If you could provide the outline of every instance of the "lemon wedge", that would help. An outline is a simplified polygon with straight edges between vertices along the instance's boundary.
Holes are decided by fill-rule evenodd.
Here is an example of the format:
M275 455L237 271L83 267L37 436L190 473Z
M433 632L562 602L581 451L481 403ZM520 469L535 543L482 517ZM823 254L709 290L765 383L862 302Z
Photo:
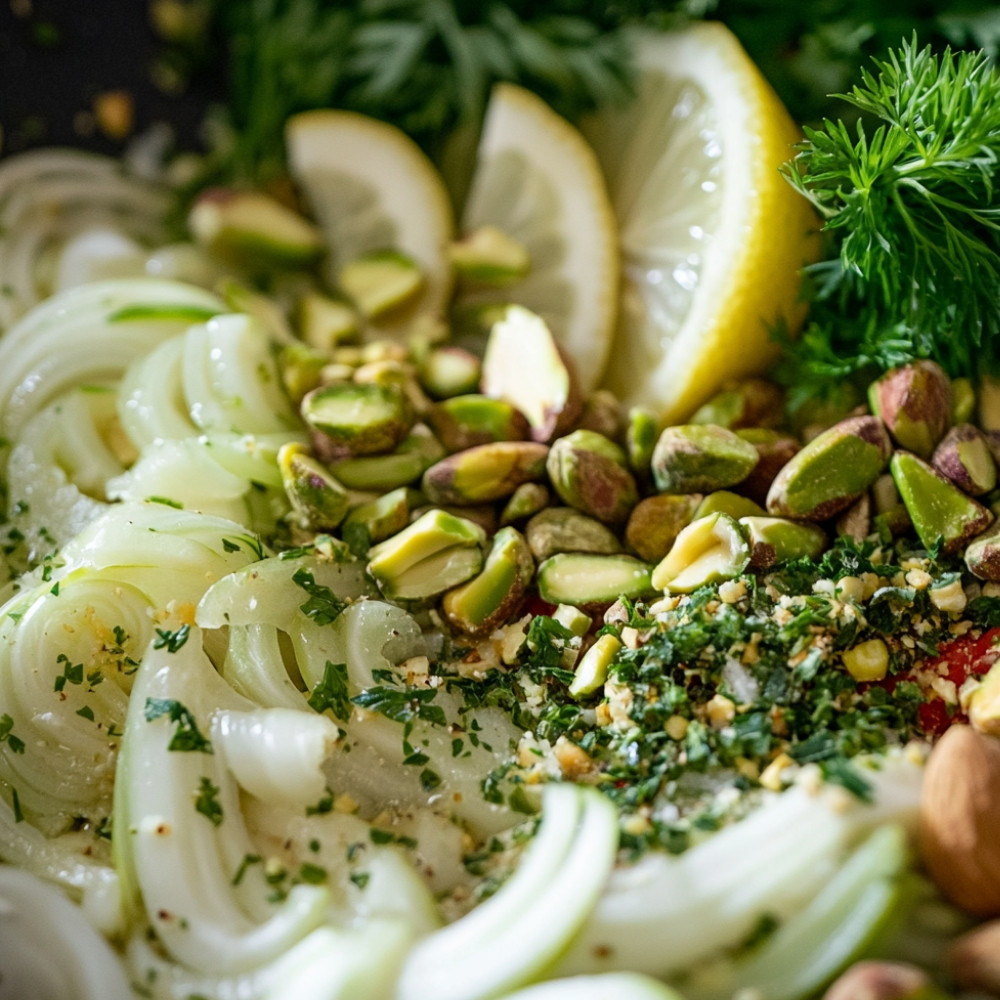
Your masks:
M790 158L800 134L784 107L730 31L719 23L703 22L679 32L637 34L638 98L625 107L603 110L583 124L583 131L596 150L605 173L619 227L623 264L621 310L605 382L626 403L652 407L666 423L684 420L726 380L764 371L779 352L770 332L780 322L793 329L802 321L798 269L814 255L816 222L809 204L781 177L778 167Z
M324 234L328 252L325 275L331 287L337 287L344 266L371 252L391 251L410 258L419 266L422 288L402 319L408 321L419 315L443 316L452 292L452 267L448 253L454 236L454 216L448 193L436 168L411 138L394 126L357 113L337 110L319 110L300 113L291 117L285 127L289 169ZM379 333L391 333L401 326L401 317L395 314L374 324Z
M614 214L597 158L578 130L549 107L542 99L516 85L501 82L491 93L461 227L464 233L494 225L527 249L531 266L525 277L502 288L461 295L462 301L498 301L519 303L542 317L573 364L585 392L597 386L610 351L617 309L619 262Z

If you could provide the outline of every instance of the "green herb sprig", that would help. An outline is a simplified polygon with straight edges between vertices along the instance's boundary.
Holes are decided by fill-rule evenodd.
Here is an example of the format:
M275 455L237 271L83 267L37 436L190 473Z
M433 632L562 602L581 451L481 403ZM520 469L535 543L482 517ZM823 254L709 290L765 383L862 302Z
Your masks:
M806 138L785 174L818 209L837 255L812 269L814 304L805 336L790 348L790 379L807 393L824 380L883 369L916 358L933 358L953 376L976 376L1000 358L1000 108L1000 73L984 52L935 52L912 38L861 74L861 82L841 97L864 116L853 129L842 121L825 120L823 128L806 128Z

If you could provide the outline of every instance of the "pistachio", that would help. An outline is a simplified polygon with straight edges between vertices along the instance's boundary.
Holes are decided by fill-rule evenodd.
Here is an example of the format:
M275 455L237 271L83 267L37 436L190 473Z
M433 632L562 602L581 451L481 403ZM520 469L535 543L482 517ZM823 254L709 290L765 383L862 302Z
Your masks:
M920 846L927 870L944 895L958 906L979 917L1000 916L1000 844L995 833L1000 826L1000 740L961 724L952 724L934 746L925 768L920 813Z
M534 576L535 563L524 537L513 527L503 527L494 536L491 549L479 574L467 582L445 594L442 601L442 612L449 623L460 631L473 636L488 634L516 613Z
M1000 582L1000 523L995 523L990 528L979 535L966 545L964 555L965 563L969 570L980 579L993 582Z
M551 617L578 638L586 636L593 624L592 619L578 608L572 605L559 604L553 612Z
M530 429L525 416L508 402L478 394L467 394L453 397L434 404L427 413L427 421L449 453L458 452L474 446L497 441L520 441L528 438Z
M707 492L732 486L746 478L758 462L757 450L730 430L714 425L699 425L690 424L668 427L662 431L655 446L651 461L652 477L657 490L664 493L682 493Z
M461 505L495 501L509 497L518 486L525 482L539 480L544 476L548 447L540 443L528 441L500 441L476 446L446 457L432 465L423 475L422 488L432 503Z
M1000 664L995 662L982 679L980 686L973 691L968 702L968 713L970 725L976 730L1000 738Z
M872 519L872 528L882 542L886 543L910 533L913 528L913 523L908 510L904 503L900 502L876 514Z
M975 390L970 379L963 377L952 379L951 388L952 403L951 416L951 424L958 424L970 422L974 419L976 411L976 395Z
M609 668L618 653L623 647L621 640L613 634L606 633L597 638L593 645L585 652L576 667L573 680L569 683L568 692L572 698L581 699L603 687L608 675Z
M319 456L329 461L349 455L364 455L391 451L402 441L412 426L412 416L404 394L396 386L373 383L334 383L314 389L303 398L300 409L303 420L313 432L314 445Z
M291 400L298 404L307 393L318 387L325 378L324 372L329 360L326 355L300 342L292 341L282 346L279 355L279 366L283 385Z
M502 525L513 524L527 520L548 507L551 499L550 492L544 484L535 482L527 482L518 486L508 500L500 514L500 521Z
M445 452L440 443L423 424L417 424L394 451L387 454L365 455L343 459L334 463L331 469L340 481L349 488L359 490L385 491L409 485L419 480L427 468L445 456Z
M428 598L442 593L475 576L482 567L482 547L486 538L485 532L477 524L437 509L428 512L401 531L375 546L369 552L368 573L373 577L383 595L390 599L413 600Z
M598 554L618 554L622 549L616 536L606 525L576 509L567 507L549 507L532 516L526 525L525 532L529 547L537 560L542 561L559 552L582 552Z
M949 425L952 405L950 380L938 364L928 360L919 360L888 371L869 386L869 403L873 414L882 419L897 446L928 459Z
M827 542L826 533L815 524L765 516L742 516L737 519L748 540L751 548L750 566L755 569L766 569L773 565L784 561L802 558L816 559L825 550Z
M874 638L856 644L842 652L841 657L845 669L858 682L875 682L883 679L888 671L889 661L889 650L882 638Z
M827 519L845 509L872 486L886 465L892 449L886 428L880 420L871 416L855 416L842 421L815 437L790 459L777 475L768 493L766 504L769 514L818 521Z
M750 546L739 523L727 514L718 512L692 522L682 530L668 553L655 568L651 578L653 586L660 590L687 594L701 586L735 578L747 568L751 555Z
M872 530L872 501L869 493L865 493L838 515L834 523L834 530L837 536L849 538L858 543L864 540Z
M704 496L694 513L693 520L718 511L723 512L738 520L743 517L765 516L766 510L749 498L728 490L716 490Z
M369 320L378 320L404 309L415 301L424 287L424 278L419 265L413 258L397 250L383 249L368 252L344 264L337 277L339 286L362 315Z
M251 265L257 263L267 266L298 266L311 263L323 253L324 245L321 232L303 217L274 198L261 192L211 188L199 193L188 215L188 226L195 241L212 252Z
M311 290L297 302L296 313L297 329L304 342L319 351L329 352L339 345L355 338L359 329L359 318L353 307L346 302Z
M980 378L978 389L978 426L987 432L1000 431L1000 378L990 375L985 375Z
M638 486L628 467L625 452L617 445L597 432L579 429L553 442L545 465L552 487L564 502L606 523L619 523L625 521L638 500Z
M731 429L772 427L782 422L784 407L784 395L780 387L766 379L758 378L749 378L742 381L729 383L697 410L690 418L690 424L713 424Z
M988 509L966 494L919 457L909 452L897 451L892 457L890 466L895 483L921 543L928 548L941 545L944 552L955 552L962 548L967 542L986 529L993 520L993 515Z
M481 390L487 396L505 400L522 412L528 420L533 441L548 442L574 425L581 411L582 401L579 385L555 338L542 318L520 306L509 306L490 331L483 362Z
M607 389L596 389L585 397L583 409L578 421L579 428L596 432L611 440L618 440L622 434L625 423L621 404L616 395Z
M965 932L952 943L947 954L948 967L956 983L961 989L977 996L1000 997L1000 920L992 920Z
M964 423L951 427L934 451L931 462L934 468L965 492L975 496L980 496L993 490L997 483L997 468L989 443L984 434L971 424Z
M625 444L630 467L635 474L644 482L648 481L653 453L659 433L659 421L652 411L639 407L633 407L628 410L625 432Z
M481 360L469 350L455 345L444 345L431 350L419 361L418 370L420 383L430 396L436 399L443 399L475 392L478 387L481 376Z
M622 597L637 599L652 595L649 565L628 555L604 555L575 552L564 552L553 555L540 564L537 571L537 586L542 599L553 604L565 604L586 608L610 604Z
M738 436L754 446L758 454L758 462L751 471L737 486L738 491L763 507L766 503L767 494L775 478L782 468L802 447L798 439L784 432L766 428L741 428L736 431Z
M342 532L347 536L349 529L357 530L362 529L369 545L379 542L402 530L410 521L410 512L415 492L404 487L399 487L388 492L383 495L356 505L348 511L342 526Z
M279 449L277 458L285 492L288 498L297 521L301 527L320 531L331 530L340 524L348 511L349 496L343 485L299 443L287 443Z
M431 505L426 503L415 508L411 513L411 520L421 516L429 510L440 509L459 517L469 520L480 526L486 533L489 538L500 528L497 511L495 505L486 503L471 505ZM422 495L418 491L414 491L418 496Z
M670 549L680 531L694 519L695 511L703 499L701 494L659 494L640 500L630 515L625 530L625 542L641 559L654 564L660 561Z
M906 963L877 960L858 961L840 975L830 986L824 994L822 1000L947 1000L947 995L933 984L926 971L914 965Z
M494 225L483 225L471 231L452 244L450 252L451 261L460 277L480 285L504 286L524 277L530 269L531 259L527 247Z

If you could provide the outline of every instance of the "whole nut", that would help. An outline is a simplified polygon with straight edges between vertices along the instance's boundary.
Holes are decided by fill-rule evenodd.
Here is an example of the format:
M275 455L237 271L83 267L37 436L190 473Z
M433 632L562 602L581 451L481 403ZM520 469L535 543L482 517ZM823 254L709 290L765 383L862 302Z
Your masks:
M823 996L823 1000L929 1000L933 997L944 997L943 993L933 988L926 971L907 963L869 960L856 962L840 975L831 985Z
M970 930L956 939L949 949L947 958L949 968L957 984L964 990L979 992L1000 997L1000 920L994 920Z
M928 871L945 896L960 907L979 917L1000 916L1000 840L996 837L1000 824L1000 740L963 725L952 725L939 740L929 757L924 778L920 817L921 850Z

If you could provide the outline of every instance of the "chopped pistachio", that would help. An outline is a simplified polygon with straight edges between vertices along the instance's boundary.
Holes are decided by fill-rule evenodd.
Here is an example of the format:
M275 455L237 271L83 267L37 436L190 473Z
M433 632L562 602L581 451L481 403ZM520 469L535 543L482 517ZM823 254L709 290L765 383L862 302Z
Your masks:
M875 482L887 463L892 449L887 431L880 419L870 416L857 416L840 422L809 441L782 469L773 482L767 498L767 511L773 515L814 520L824 520L847 508Z
M481 360L469 350L455 345L445 345L431 349L418 363L418 373L421 384L430 396L436 399L442 399L474 393L479 385L481 377Z
M412 484L419 480L427 468L444 456L444 450L440 443L423 424L417 424L394 451L387 454L358 456L346 458L333 463L331 469L340 481L349 488L359 490L385 491Z
M784 405L784 395L779 386L768 380L760 378L749 378L744 380L728 384L694 413L689 422L693 424L713 424L731 429L772 427L780 423L783 417Z
M321 457L330 460L348 455L366 455L389 452L398 446L410 430L413 420L406 398L398 386L370 383L336 383L319 387L305 396L300 407L302 418L313 432L314 445Z
M701 586L736 578L747 568L751 557L751 549L743 530L736 520L721 511L690 523L680 532L669 552L654 569L651 580L656 589L678 593L688 593Z
M653 481L658 491L665 493L682 493L707 492L732 486L746 478L758 462L757 450L729 429L709 424L702 425L688 424L667 427L659 435L651 461Z
M434 404L427 413L426 419L448 452L458 452L477 445L498 441L519 441L529 438L530 429L526 419L516 408L506 401L472 393L449 398Z
M473 636L488 634L516 613L534 576L534 561L523 536L513 527L503 527L496 533L482 570L477 576L445 594L442 601L442 612L449 623L458 630Z
M342 290L351 300L362 315L369 319L376 320L413 303L424 287L424 279L419 265L412 257L395 250L376 250L364 254L346 263L338 273L338 282Z
M827 542L826 533L815 524L765 516L745 516L737 519L751 546L750 566L755 569L765 569L777 563L793 559L806 558L816 559L825 550Z
M628 468L625 454L619 446L595 431L579 429L554 441L548 453L546 467L552 487L564 502L603 522L618 523L625 521L638 500L638 488L635 480Z
M971 424L963 423L951 428L935 449L931 461L934 468L966 493L977 496L990 492L997 484L997 466L988 442L984 434Z
M340 524L347 512L350 498L344 486L299 443L287 443L280 448L277 457L285 491L297 520L301 527L320 531L331 530Z
M551 617L580 639L588 633L593 623L591 618L577 607L566 604L559 604L553 612Z
M858 682L875 682L883 679L888 671L889 653L885 642L879 638L874 638L855 645L843 651L841 658L846 670Z
M196 242L213 252L246 263L267 266L299 266L311 263L324 252L323 234L315 226L293 210L263 192L210 188L199 193L188 215L188 226Z
M564 552L551 556L538 566L537 583L541 598L553 604L568 604L583 608L609 604L624 596L630 599L637 599L651 595L650 568L648 564L628 555L604 555L574 552Z
M482 547L486 538L485 532L475 523L437 509L428 512L401 531L375 546L369 552L368 572L375 580L383 594L390 599L412 600L428 598L444 592L473 577L482 567Z
M375 498L356 505L349 510L343 521L343 527L358 526L363 528L371 544L377 543L404 529L410 521L410 513L414 497L419 495L405 487L399 487Z
M514 524L527 520L549 506L551 498L548 488L544 484L535 482L528 482L518 486L508 500L500 514L500 525Z
M530 269L531 261L529 252L524 245L497 227L487 224L474 229L452 244L450 251L451 260L457 272L462 278L480 285L501 286L510 284L524 277Z
M625 530L625 542L639 557L650 563L658 563L670 549L680 531L694 519L695 511L703 499L701 494L659 494L642 499L631 512Z
M873 414L882 419L897 446L928 459L949 425L952 410L951 382L938 364L928 360L920 360L891 370L872 383L869 389L869 403Z
M488 396L505 400L522 412L528 420L533 440L547 442L570 428L576 421L581 411L582 401L579 385L555 338L542 318L520 306L509 306L490 331L483 362L481 392Z
M618 554L621 550L621 545L614 533L603 523L574 508L566 507L548 507L534 515L527 523L525 532L528 544L535 558L540 562L559 552L585 552L597 554Z
M602 688L607 678L610 666L623 645L618 637L608 632L597 638L593 645L585 652L576 667L573 679L570 683L568 690L570 696L579 699L585 697Z
M296 313L297 329L303 341L318 351L329 352L339 345L352 339L359 333L359 316L348 303L311 290L297 302Z
M424 474L421 486L433 504L475 504L503 499L511 495L521 483L543 479L548 447L537 442L525 441L511 442L503 441L476 446L446 457L435 463Z
M987 528L994 518L988 509L967 495L925 461L912 453L898 450L892 457L890 466L895 482L921 543L929 549L941 543L944 552L955 552Z

